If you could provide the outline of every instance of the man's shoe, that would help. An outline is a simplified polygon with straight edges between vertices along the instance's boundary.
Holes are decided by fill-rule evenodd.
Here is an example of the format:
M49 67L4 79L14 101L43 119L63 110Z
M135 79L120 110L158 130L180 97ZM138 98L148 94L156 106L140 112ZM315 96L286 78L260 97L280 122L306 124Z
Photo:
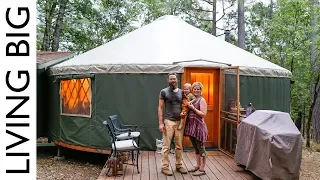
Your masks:
M173 174L171 170L167 169L163 169L160 171L164 174L168 176L172 176Z
M182 167L178 167L180 168L176 168L178 169L176 170L182 174L187 174L188 173L186 169Z

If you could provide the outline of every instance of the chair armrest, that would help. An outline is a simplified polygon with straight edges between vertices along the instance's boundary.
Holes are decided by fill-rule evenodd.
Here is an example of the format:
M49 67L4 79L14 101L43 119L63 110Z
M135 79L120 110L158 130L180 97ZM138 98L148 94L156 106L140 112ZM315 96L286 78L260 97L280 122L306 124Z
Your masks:
M133 131L129 128L124 129L120 128L114 127L115 130L121 132L131 132Z
M135 141L136 139L136 137L131 137L133 136L128 135L125 139L119 138L116 137L116 141L129 140L130 140L130 139Z
M123 133L121 132L113 132L117 137L119 135Z
M127 128L134 128L132 129L136 130L138 126L136 125L125 125L121 124L122 127Z
M125 125L121 124L121 126L126 127L137 127L137 125Z

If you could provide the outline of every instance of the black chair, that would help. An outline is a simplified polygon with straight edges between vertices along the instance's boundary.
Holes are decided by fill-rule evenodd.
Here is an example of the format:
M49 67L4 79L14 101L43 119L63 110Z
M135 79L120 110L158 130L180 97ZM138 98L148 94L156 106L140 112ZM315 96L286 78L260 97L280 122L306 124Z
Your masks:
M111 123L115 133L117 139L119 140L123 140L127 139L136 138L138 146L139 146L140 140L140 132L136 131L137 129L137 125L127 125L121 124L120 120L118 116L119 115L113 115L108 117Z
M136 138L132 137L129 139L121 140L117 139L116 135L107 122L108 121L104 121L103 123L106 127L112 144L112 148L110 156L109 155L108 160L111 158L117 158L120 152L129 152L133 155L135 151L136 153L136 159L134 158L132 158L132 163L130 164L126 162L125 164L132 165L137 167L137 172L140 173L139 170L138 163L139 151L139 147L136 142ZM109 173L110 169L109 167L107 174ZM116 168L114 171L116 172ZM115 168L117 167L115 166L114 166Z

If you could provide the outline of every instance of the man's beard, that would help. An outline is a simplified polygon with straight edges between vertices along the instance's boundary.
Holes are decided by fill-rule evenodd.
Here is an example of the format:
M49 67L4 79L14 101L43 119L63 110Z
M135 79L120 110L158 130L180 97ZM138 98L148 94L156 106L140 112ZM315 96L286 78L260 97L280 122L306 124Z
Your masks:
M176 83L169 83L169 87L172 89L176 89L177 86Z

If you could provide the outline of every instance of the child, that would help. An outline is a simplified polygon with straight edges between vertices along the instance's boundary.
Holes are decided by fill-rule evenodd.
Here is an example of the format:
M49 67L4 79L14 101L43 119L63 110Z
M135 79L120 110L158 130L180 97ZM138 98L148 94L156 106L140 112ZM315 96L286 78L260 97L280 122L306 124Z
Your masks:
M191 93L191 85L190 83L186 83L184 86L183 92L184 90L184 96L182 102L182 110L180 115L181 117L180 123L178 127L178 130L180 130L185 124L187 116L189 109L187 105L189 103L194 103L196 101L196 97Z

